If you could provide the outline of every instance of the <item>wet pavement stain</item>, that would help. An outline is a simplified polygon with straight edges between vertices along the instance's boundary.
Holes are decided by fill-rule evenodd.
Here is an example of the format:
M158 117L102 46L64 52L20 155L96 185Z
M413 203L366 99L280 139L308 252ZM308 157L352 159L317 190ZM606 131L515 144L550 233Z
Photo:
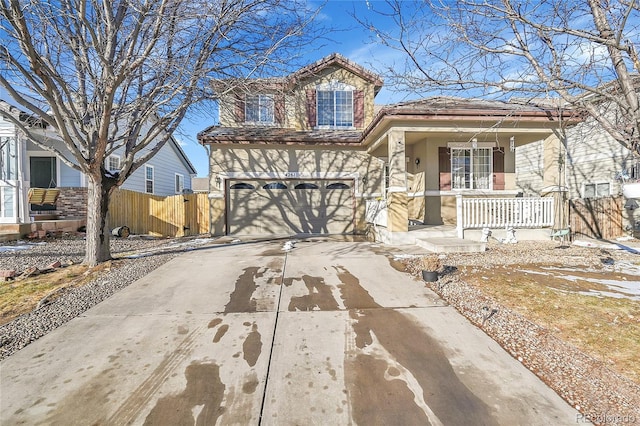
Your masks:
M459 380L438 341L434 339L414 322L400 312L380 306L360 284L359 280L343 267L337 267L338 277L342 283L339 287L345 305L354 321L353 328L356 334L356 346L362 350L373 343L373 335L395 361L413 375L423 391L422 397L430 409L443 424L452 425L492 425L496 424L487 405L476 396ZM355 360L348 356L345 365L345 375L352 402L354 419L357 424L372 424L372 419L383 419L390 406L410 416L415 416L415 410L423 410L414 402L413 395L403 391L403 385L386 379L387 362L356 351ZM391 424L415 424L415 421L398 422L397 416ZM375 401L387 400L386 404L371 404ZM374 381L377 386L370 386ZM384 423L377 420L373 423Z
M242 389L243 393L248 394L252 394L256 391L258 384L259 386L259 381L255 372L252 372L251 376L246 380L242 387Z
M225 306L224 313L256 312L256 300L252 298L255 291L258 288L255 282L255 278L260 278L264 275L263 272L259 272L260 268L256 267L248 267L243 270L243 272L236 281L234 291L231 293L229 302Z
M253 323L252 330L246 338L243 344L243 358L249 366L254 367L261 353L262 345L261 339L261 335L258 331L258 327L256 323Z
M226 385L220 379L219 365L212 363L200 363L194 362L185 368L185 375L187 382L184 391L176 395L166 396L160 399L145 419L144 425L158 425L162 424L173 425L213 425L224 411L224 407L221 406Z
M309 311L316 310L327 311L338 310L339 306L337 302L334 298L330 286L326 285L322 277L314 277L305 275L301 278L305 285L308 291L307 295L291 298L288 308L289 311Z
M349 384L353 416L356 424L363 425L431 425L425 412L413 402L414 398L413 393L402 380L387 380L384 375L387 368L387 362L364 354L358 354L353 361L348 362L349 368L346 377Z
M208 327L209 329L214 328L218 325L223 322L222 318L215 318L209 322Z
M218 343L226 333L229 329L229 325L227 324L222 324L218 329L213 339L213 343Z

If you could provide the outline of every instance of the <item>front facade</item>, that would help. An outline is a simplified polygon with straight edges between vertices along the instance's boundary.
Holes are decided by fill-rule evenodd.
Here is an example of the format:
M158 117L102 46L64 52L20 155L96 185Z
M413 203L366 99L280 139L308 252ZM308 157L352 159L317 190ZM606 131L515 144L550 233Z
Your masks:
M536 141L555 138L556 120L550 111L531 106L452 98L436 98L376 108L373 101L383 81L376 75L335 53L283 79L256 82L220 98L220 123L199 133L199 142L210 146L210 192L213 234L342 234L376 232L376 237L389 242L402 241L409 231L409 224L452 225L460 228L460 236L464 235L462 210L466 199L513 199L520 194L515 182L515 148ZM530 226L552 226L553 222L544 224L528 212Z
M12 122L0 115L0 124L2 179L0 179L0 189L2 193L0 211L0 223L29 223L32 217L42 215L59 218L82 217L86 215L86 198L87 180L85 175L68 165L53 153L38 146L23 135ZM191 179L197 172L175 140L171 138L169 142L148 162L134 172L121 188L158 195L173 195L191 189ZM55 204L36 204L29 201L29 188L58 189L59 196ZM46 141L61 152L66 152L63 142L49 129L43 128L38 130ZM121 158L116 152L107 158L104 166L109 170L119 170ZM9 112L22 115L26 121L31 118L8 104L0 101L0 107Z

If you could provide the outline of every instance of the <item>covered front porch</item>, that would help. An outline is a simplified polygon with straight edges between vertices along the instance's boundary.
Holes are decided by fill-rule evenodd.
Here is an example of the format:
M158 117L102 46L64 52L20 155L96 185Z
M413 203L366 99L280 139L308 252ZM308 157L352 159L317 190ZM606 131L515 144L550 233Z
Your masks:
M523 193L516 183L516 147L542 140L546 141L545 146L554 146L562 144L557 136L557 123L552 114L540 108L494 102L444 99L439 98L394 107L382 111L372 125L364 142L369 154L383 160L386 165L384 196L367 200L367 220L378 240L393 244L411 243L430 234L436 238L446 229L444 237L479 241L484 230L490 229L495 237L506 238L515 232L520 239L548 239L556 223L554 199L550 197L523 197ZM554 173L550 168L543 173Z
M511 198L481 197L474 196L466 198L460 194L455 197L456 201L456 218L454 224L425 224L413 219L408 219L406 231L389 232L388 227L391 207L388 199L374 200L366 200L366 221L371 224L376 240L392 244L418 244L421 239L451 238L481 241L489 229L491 237L506 240L514 237L521 240L537 240L550 238L555 222L556 215L554 198L550 197Z

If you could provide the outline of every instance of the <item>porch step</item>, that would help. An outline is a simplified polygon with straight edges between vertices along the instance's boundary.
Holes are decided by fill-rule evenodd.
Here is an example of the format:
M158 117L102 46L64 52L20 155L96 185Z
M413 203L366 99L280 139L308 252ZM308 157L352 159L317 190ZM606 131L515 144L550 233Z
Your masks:
M459 239L460 238L417 238L415 244L430 251L438 253L483 252L486 250L486 243L475 241Z

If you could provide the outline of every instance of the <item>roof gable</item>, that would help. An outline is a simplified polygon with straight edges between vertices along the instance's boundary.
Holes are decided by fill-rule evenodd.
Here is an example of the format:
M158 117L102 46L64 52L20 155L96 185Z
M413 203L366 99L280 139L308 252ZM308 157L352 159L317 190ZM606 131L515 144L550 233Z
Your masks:
M320 72L330 67L337 67L342 68L358 76L369 83L374 85L376 94L380 90L383 85L383 81L381 77L358 64L349 60L338 53L334 53L298 70L290 75L288 78L291 82L296 82L306 78L311 78L315 76Z

